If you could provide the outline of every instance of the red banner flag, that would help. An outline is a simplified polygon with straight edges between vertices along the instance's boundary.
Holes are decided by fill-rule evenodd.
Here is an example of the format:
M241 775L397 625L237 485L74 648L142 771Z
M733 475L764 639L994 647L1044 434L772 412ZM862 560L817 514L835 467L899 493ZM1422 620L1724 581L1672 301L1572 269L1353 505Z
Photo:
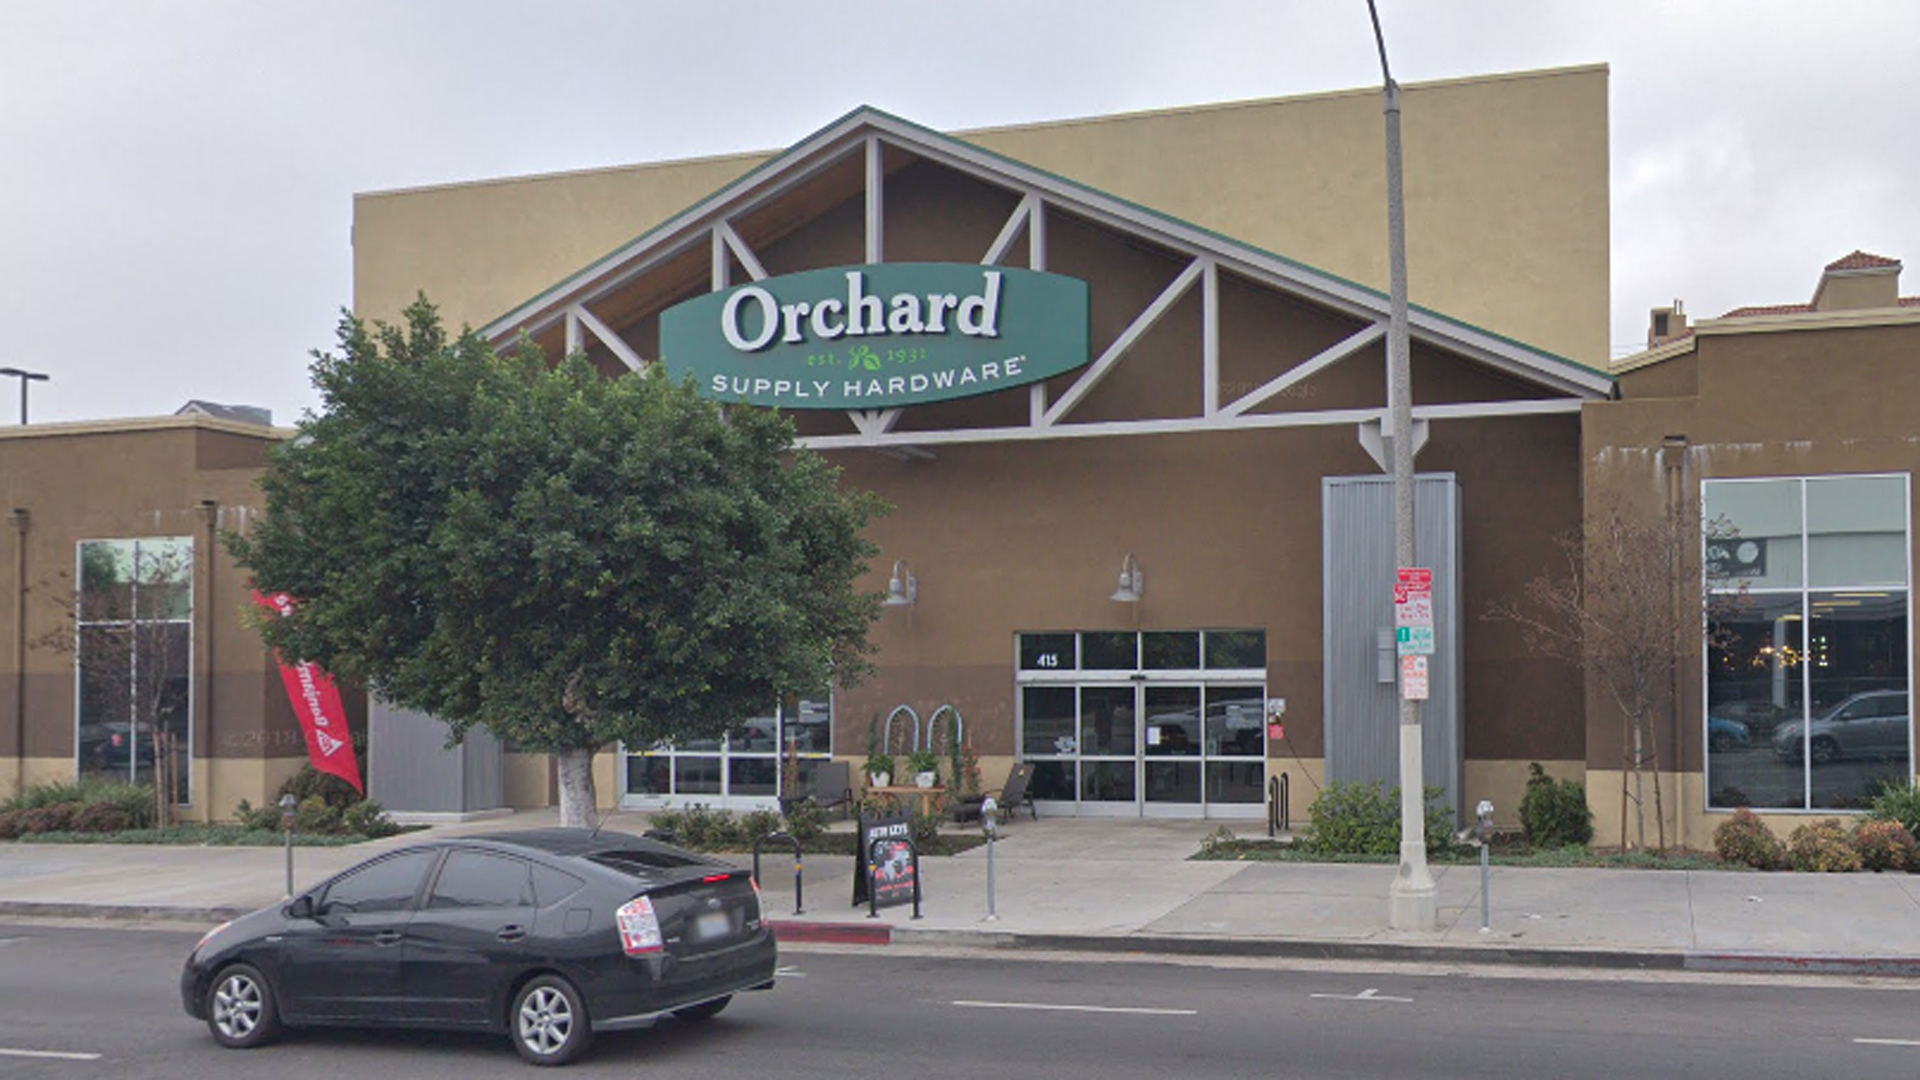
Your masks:
M330 675L312 662L288 664L284 658L277 655L283 680L293 709L303 728L311 761L316 770L339 777L364 795L360 770L352 747L347 719L341 697ZM253 596L257 604L281 617L292 614L296 602L285 593L266 596L255 589Z

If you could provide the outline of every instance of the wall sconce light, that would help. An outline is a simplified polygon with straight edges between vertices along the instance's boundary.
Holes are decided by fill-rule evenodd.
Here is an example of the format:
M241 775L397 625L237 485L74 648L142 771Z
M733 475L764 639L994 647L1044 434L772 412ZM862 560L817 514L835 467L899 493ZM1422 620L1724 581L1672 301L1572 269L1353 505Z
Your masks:
M905 560L895 560L888 588L888 596L883 605L889 607L912 607L917 600L917 580Z
M1143 598L1143 573L1133 555L1129 553L1125 556L1118 578L1119 587L1112 596L1112 600L1117 602L1138 603Z

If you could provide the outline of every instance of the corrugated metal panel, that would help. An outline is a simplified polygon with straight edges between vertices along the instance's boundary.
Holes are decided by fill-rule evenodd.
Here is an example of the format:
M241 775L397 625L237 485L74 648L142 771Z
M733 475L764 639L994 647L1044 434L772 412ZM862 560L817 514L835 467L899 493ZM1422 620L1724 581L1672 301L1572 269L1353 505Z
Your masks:
M1388 476L1323 479L1324 600L1323 605L1326 776L1336 782L1380 780L1390 787L1398 782L1398 715L1393 648L1392 584L1394 580L1392 482ZM1431 697L1422 708L1424 782L1444 789L1443 801L1459 816L1464 760L1460 709L1461 645L1459 546L1460 488L1452 473L1418 476L1415 491L1415 547L1417 564L1433 569L1436 652L1430 665Z
M503 755L500 742L484 729L472 729L460 745L447 748L448 727L444 722L425 714L399 710L377 700L369 701L368 793L389 811L408 813L457 813L493 809L504 805Z

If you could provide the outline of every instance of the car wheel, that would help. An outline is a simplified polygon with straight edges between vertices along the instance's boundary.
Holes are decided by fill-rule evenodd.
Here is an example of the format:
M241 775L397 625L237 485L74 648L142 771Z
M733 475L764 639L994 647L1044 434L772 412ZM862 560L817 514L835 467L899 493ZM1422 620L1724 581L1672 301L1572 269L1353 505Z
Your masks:
M1837 760L1840 756L1840 750L1837 744L1832 739L1823 737L1813 740L1810 749L1811 760L1815 763L1825 763Z
M698 1023L708 1021L715 1017L726 1008L732 999L732 995L728 995L674 1011L672 1014L675 1018L688 1023Z
M590 1022L583 1000L576 989L565 979L550 974L530 979L515 997L510 1016L510 1028L515 1048L522 1058L535 1065L552 1066L564 1065L576 1059L585 1052L592 1038Z
M248 964L234 964L220 971L208 991L206 1005L208 1027L216 1040L225 1047L243 1049L261 1045L277 1037L281 1028L277 1005L269 984L258 970Z

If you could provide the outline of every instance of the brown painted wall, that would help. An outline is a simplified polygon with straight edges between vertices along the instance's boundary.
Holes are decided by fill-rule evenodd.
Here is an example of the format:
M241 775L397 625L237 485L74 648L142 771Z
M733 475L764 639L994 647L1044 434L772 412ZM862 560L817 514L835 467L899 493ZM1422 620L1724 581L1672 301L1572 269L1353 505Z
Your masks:
M1657 364L1622 380L1623 401L1587 404L1583 418L1584 474L1590 509L1617 503L1639 513L1657 513L1666 495L1667 475L1661 441L1672 434L1687 437L1679 485L1688 499L1697 499L1702 479L1859 473L1911 473L1920 466L1911 402L1920 399L1920 324L1700 334L1693 357L1684 359L1699 387L1696 396L1668 396L1689 373L1662 375ZM1671 728L1679 758L1663 757L1663 764L1691 783L1692 798L1678 809L1690 843L1705 843L1716 820L1705 817L1699 781L1704 765L1700 662L1697 651L1682 663L1681 713ZM1595 770L1620 769L1621 720L1612 705L1596 688L1588 695L1587 763ZM1685 574L1698 575L1697 552L1688 551Z
M243 614L252 606L246 582L218 545L215 531L242 528L261 502L255 483L265 452L280 436L185 418L117 424L38 425L0 437L0 511L23 508L31 515L25 542L28 590L24 636L16 630L15 534L9 526L0 541L6 564L0 568L0 757L16 754L15 642L25 637L26 752L29 757L72 760L75 750L75 687L72 655L39 643L46 635L72 632L66 608L73 594L76 545L83 540L190 535L196 544L194 758L260 759L302 756L305 750L275 669ZM222 791L196 791L195 802L223 816L239 798L261 799L258 791Z

